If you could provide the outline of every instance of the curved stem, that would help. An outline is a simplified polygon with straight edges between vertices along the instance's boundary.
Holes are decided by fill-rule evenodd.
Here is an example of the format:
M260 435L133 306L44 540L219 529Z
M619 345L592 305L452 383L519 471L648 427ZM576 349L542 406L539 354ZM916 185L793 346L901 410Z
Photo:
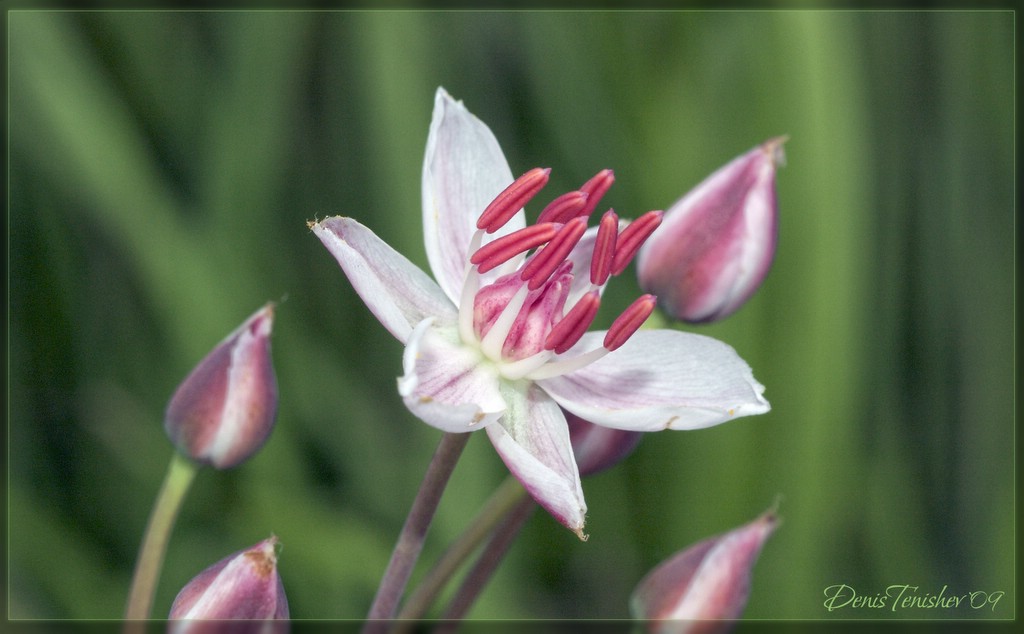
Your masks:
M460 585L454 597L441 617L442 623L434 632L454 631L455 622L463 618L497 568L523 526L538 506L531 497L524 496L504 515L504 521L498 525L490 540L485 546L480 556Z
M469 438L470 433L445 433L436 449L406 520L367 617L368 621L363 632L383 631L383 624L373 624L373 620L393 618L398 603L421 551L426 534L447 482Z
M509 476L494 492L484 507L465 530L442 555L402 606L397 618L402 619L420 619L453 576L466 560L490 534L499 523L504 520L515 507L526 495L526 491L515 477Z
M181 504L198 470L198 465L176 452L172 456L168 470L150 516L137 561L125 614L125 620L149 619L157 583L168 543Z

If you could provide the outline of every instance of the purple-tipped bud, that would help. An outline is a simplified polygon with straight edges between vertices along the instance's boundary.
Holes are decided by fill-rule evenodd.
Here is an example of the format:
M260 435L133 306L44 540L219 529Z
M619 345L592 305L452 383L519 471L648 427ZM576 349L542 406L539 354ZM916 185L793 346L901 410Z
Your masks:
M273 317L273 304L268 304L254 314L209 353L195 368L177 389L170 401L165 414L165 429L178 450L198 462L222 469L236 466L257 451L270 435L277 412L277 385L271 359L270 340Z
M776 250L777 228L776 169L784 160L782 147L785 136L769 140L719 169L667 210L661 225L641 248L637 260L638 279L643 290L656 294L663 309L674 318L692 323L717 321L735 312L758 288L767 274Z
M203 571L182 588L173 602L168 619L187 621L174 624L174 631L192 631L206 624L191 621L224 620L281 620L267 631L282 632L286 630L289 611L286 595L277 568L277 538L273 536L247 549L228 556ZM209 623L212 631L222 631L223 623Z
M638 584L630 600L630 607L634 618L646 621L649 632L661 634L688 632L710 633L727 631L741 614L748 600L752 569L765 542L779 523L775 511L771 509L752 522L724 534L699 542L658 565Z
M568 424L571 443L581 477L588 476L612 467L626 458L635 450L643 436L642 432L622 430L595 425L563 409Z

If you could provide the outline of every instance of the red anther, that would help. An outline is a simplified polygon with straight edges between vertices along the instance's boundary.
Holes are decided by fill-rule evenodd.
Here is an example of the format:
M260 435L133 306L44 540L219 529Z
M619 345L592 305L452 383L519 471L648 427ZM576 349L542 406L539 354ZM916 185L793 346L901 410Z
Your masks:
M561 225L553 223L531 225L507 235L496 239L479 248L470 258L470 263L478 265L479 273L484 273L506 262L519 254L534 248L554 238L558 233Z
M588 204L581 210L579 215L588 215L593 212L600 200L614 182L614 175L612 169L604 169L597 174L580 187L580 191L584 192L588 194Z
M602 217L599 225L591 260L590 277L592 283L599 286L604 284L610 276L616 249L618 233L618 215L610 208Z
M503 226L534 196L545 186L549 179L550 168L533 168L518 178L502 192L490 203L479 217L476 225L478 229L482 229L489 233L493 233Z
M650 211L631 222L619 235L612 267L612 275L619 275L628 265L646 240L661 223L663 215L663 211Z
M622 346L640 327L652 313L656 305L656 296L649 294L645 294L633 302L613 323L607 332L602 346L611 352Z
M600 294L596 291L591 291L582 297L563 318L554 325L545 340L544 346L545 350L552 350L558 355L573 347L587 331L592 323L598 311L600 304Z
M580 211L586 206L589 196L586 192L578 191L571 191L556 198L552 201L543 209L538 217L537 222L554 222L565 223L573 218L578 216Z
M522 269L521 279L528 282L529 291L535 290L544 284L555 270L565 261L569 254L585 233L587 225L586 218L579 217L561 226L558 232L543 249L539 250Z

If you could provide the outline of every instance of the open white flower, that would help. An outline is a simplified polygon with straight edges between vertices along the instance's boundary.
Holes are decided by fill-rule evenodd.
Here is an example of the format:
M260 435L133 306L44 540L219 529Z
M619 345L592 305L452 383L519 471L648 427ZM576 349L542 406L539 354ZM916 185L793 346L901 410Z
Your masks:
M485 428L500 457L540 505L583 539L586 506L562 408L598 425L633 431L700 428L770 410L761 385L731 347L708 337L669 330L637 330L655 306L653 296L641 296L606 331L588 332L607 280L622 271L661 220L661 212L650 212L627 224L609 209L595 228L587 229L587 219L613 180L611 170L602 171L578 190L556 198L541 212L537 223L527 227L522 206L547 183L549 170L536 168L515 179L491 130L439 88L427 143L422 183L425 242L433 279L354 219L336 216L311 224L312 230L337 259L358 294L386 328L406 346L398 389L408 408L423 421L446 432L467 432Z

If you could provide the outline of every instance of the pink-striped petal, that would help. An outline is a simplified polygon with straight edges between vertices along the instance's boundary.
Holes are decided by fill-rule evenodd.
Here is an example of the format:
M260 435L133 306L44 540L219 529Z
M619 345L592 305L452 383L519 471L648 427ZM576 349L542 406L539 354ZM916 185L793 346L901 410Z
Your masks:
M669 330L641 330L628 340L622 347L591 364L569 374L537 381L546 392L565 409L598 425L634 431L656 431L666 429L694 429L707 427L743 416L765 413L771 408L763 396L764 386L755 380L749 367L729 345L705 336ZM574 349L584 351L599 347L606 333L599 331L586 334Z
M453 302L459 302L471 239L476 230L477 220L494 198L513 182L513 175L496 139L488 127L468 111L461 101L455 101L442 87L436 91L433 115L428 136L422 179L422 197L425 246L431 269L440 286ZM504 226L489 237L495 238L525 226L524 213L517 213Z
M457 309L429 276L378 237L369 229L352 218L331 217L312 225L312 230L338 261L356 291L380 322L400 341L405 343L415 325L428 317L434 317L441 323L454 323L457 318Z
M582 539L587 539L583 532L586 510L579 473L573 453L565 416L554 401L535 385L530 385L524 392L506 388L506 398L509 408L499 424L488 426L487 432L495 448L513 475L517 477L534 499L554 517Z

